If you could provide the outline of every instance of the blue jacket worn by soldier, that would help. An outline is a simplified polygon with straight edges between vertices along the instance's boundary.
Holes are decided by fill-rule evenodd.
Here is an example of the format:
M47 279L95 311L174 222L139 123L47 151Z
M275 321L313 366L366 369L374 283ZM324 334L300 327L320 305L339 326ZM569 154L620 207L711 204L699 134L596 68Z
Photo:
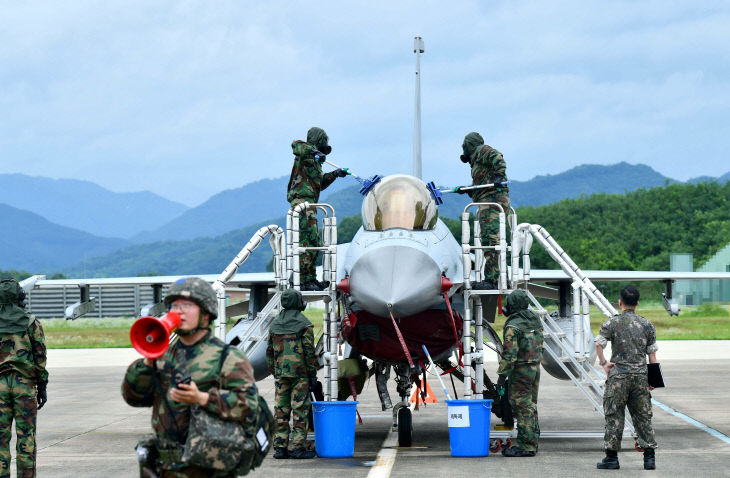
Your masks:
M216 469L202 468L185 463L182 458L183 447L186 442L192 407L199 406L225 420L241 421L245 427L252 426L258 411L258 392L254 381L252 364L239 349L227 346L211 334L210 325L217 315L217 303L216 294L208 283L198 278L185 278L172 285L164 300L169 309L174 312L181 311L182 322L176 332L179 337L158 360L138 359L127 368L122 387L123 398L129 405L137 407L152 407L152 426L155 437L142 443L147 451L140 459L141 476L188 477L235 477L235 463L226 463L226 456L216 458L221 462ZM193 393L202 399L194 403L190 400L174 399L181 389L187 393ZM183 377L190 377L190 385L178 384Z
M528 309L529 301L526 291L516 289L506 298L504 312L508 317L504 327L502 357L499 363L498 373L500 377L498 383L499 387L507 380L509 400L517 426L517 435L516 446L503 450L503 455L510 457L523 457L534 456L537 451L540 432L537 409L537 404L540 374L540 364L543 352L543 333L541 321L537 313Z
M47 399L46 390L48 375L46 368L46 352L43 329L39 321L24 310L25 293L17 281L10 279L0 281L0 477L9 478L11 461L10 447L12 424L15 422L17 440L16 445L16 459L17 477L22 478L36 477L36 445L35 434L37 410L45 404Z
M347 172L342 169L323 174L322 165L326 156L332 149L328 142L328 136L322 128L313 127L307 132L307 142L297 140L292 143L292 149L295 157L287 190L287 200L292 208L304 202L315 203L319 201L320 192L328 187L336 178L346 176ZM320 247L316 210L308 209L305 213L300 215L299 237L301 247ZM316 267L317 251L309 251L300 255L300 267L302 290L322 290L325 286L316 280Z
M269 371L275 376L275 415L277 423L277 430L274 437L275 458L313 458L316 454L305 449L310 401L310 391L316 382L316 374L318 363L315 353L313 329L313 325L301 312L305 307L300 291L288 289L282 293L281 303L283 309L270 325L268 344L266 354ZM293 414L292 449L288 450L290 414Z
M463 152L460 158L462 162L471 164L472 186L507 182L506 164L501 152L485 144L481 135L476 132L471 132L465 136L462 146ZM479 211L480 237L483 246L496 245L499 241L499 208L492 206L481 206ZM507 185L490 188L475 189L467 191L473 202L483 202L496 203L502 206L506 215L509 211L509 189ZM499 269L499 255L497 251L484 250L485 259L484 282L473 286L478 289L493 289L498 285Z
M603 401L605 420L605 429L604 446L607 457L596 466L601 469L619 469L618 451L620 451L625 419L625 409L628 407L638 438L638 445L644 449L644 469L655 469L655 448L657 447L651 422L652 416L651 396L648 382L646 356L656 361L657 344L655 328L647 319L635 313L635 308L638 303L639 293L635 287L627 286L622 289L619 302L622 313L603 323L595 342L600 364L607 373ZM609 362L603 356L603 349L611 341L612 356Z

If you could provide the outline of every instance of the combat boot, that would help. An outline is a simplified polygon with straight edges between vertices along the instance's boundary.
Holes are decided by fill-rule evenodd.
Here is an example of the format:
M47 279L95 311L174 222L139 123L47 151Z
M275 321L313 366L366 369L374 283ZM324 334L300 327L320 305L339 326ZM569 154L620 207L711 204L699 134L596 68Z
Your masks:
M613 450L606 450L606 456L601 462L597 463L597 469L620 469L619 461L618 460L617 451Z
M274 458L277 459L285 459L289 458L289 453L287 448L277 448L279 447L275 448Z
M518 447L510 447L502 451L502 455L506 457L533 457L536 453L533 451L525 450Z
M289 452L289 458L296 459L311 459L317 456L315 451L307 450L304 448L297 448Z
M302 292L303 291L321 291L324 289L323 288L318 281L314 280L313 280L302 284L300 288Z
M472 290L492 290L496 289L496 287L495 282L488 280L485 280L473 283L472 284Z
M646 448L644 452L644 470L655 470L655 449L651 448Z

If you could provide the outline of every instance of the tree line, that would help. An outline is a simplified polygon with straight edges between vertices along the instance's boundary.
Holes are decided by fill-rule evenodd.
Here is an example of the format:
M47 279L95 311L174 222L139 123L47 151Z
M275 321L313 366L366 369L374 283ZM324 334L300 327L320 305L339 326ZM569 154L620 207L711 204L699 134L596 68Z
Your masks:
M519 223L527 222L543 226L582 269L617 270L669 270L669 253L680 252L693 254L696 269L730 241L730 183L704 182L691 184L674 184L648 189L641 189L623 194L596 194L575 199L565 199L550 205L517 207L516 212ZM342 219L338 227L338 238L341 243L350 241L361 225L361 217L357 215ZM532 267L553 269L558 267L539 245L534 245L531 252ZM441 217L458 242L461 236L461 220Z

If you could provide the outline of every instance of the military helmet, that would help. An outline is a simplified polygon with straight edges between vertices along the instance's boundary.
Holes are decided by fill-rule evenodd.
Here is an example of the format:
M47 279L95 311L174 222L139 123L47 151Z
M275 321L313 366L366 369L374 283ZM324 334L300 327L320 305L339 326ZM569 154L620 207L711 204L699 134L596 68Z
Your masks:
M211 285L205 280L195 277L191 277L178 280L170 287L164 299L165 305L169 307L172 302L178 299L186 299L195 302L205 312L209 314L211 321L217 318L218 312L217 296Z

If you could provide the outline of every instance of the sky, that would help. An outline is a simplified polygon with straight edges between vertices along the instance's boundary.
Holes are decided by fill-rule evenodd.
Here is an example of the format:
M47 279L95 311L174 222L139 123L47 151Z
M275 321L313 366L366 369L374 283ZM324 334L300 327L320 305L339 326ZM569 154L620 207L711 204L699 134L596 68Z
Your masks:
M289 175L292 162L291 141L304 138L311 125L326 129L333 149L329 159L361 176L412 172L415 86L414 36L422 36L426 45L421 61L423 179L450 186L470 183L469 167L459 161L464 134L476 130L506 157L509 178L519 180L561 172L581 164L643 163L676 180L730 172L730 3L717 1L482 1L441 2L433 1L266 1L17 1L0 1L0 172L88 180L117 192L148 190L193 207L216 193L258 180Z

